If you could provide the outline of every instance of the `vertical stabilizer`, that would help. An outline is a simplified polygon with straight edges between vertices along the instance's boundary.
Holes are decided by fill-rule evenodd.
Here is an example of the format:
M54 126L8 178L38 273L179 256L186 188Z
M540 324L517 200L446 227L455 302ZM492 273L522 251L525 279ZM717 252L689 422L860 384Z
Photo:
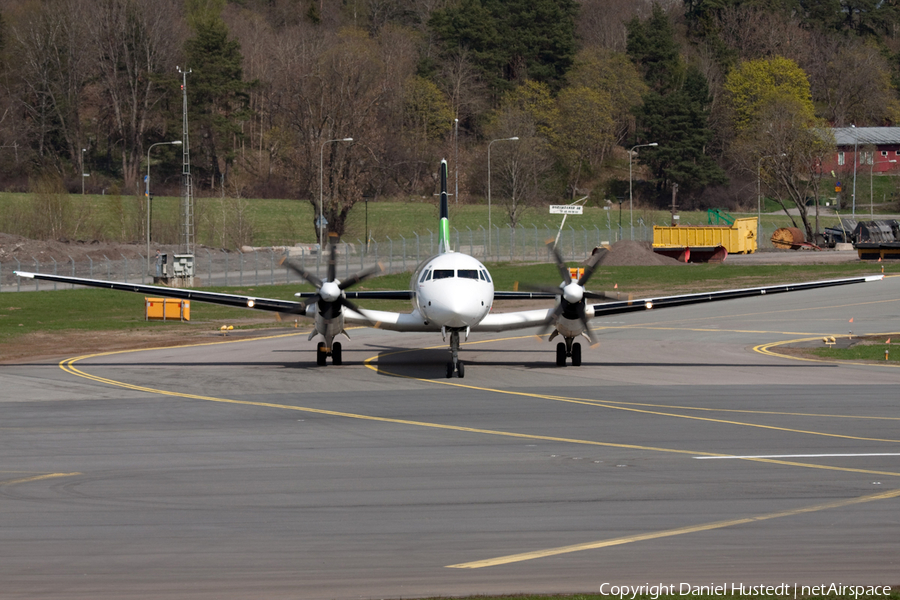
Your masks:
M441 185L440 202L439 248L439 253L445 253L451 251L449 239L449 221L448 198L447 186L448 172L447 160L442 160L440 168L440 181Z

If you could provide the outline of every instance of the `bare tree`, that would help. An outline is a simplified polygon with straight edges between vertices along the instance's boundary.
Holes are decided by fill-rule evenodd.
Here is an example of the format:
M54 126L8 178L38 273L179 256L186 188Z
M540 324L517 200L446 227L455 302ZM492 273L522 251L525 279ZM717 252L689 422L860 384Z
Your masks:
M148 132L155 125L161 128L163 120L156 111L163 99L171 90L162 85L163 80L170 79L176 63L176 54L184 35L180 23L178 6L174 0L161 0L151 4L135 0L99 0L86 24L90 35L90 46L94 52L93 61L97 68L104 96L107 100L112 132L112 142L120 156L125 189L139 194L140 165Z

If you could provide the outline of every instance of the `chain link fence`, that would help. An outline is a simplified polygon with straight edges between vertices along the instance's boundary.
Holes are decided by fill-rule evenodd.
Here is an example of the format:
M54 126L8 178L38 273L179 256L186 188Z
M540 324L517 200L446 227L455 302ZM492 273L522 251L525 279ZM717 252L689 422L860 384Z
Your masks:
M451 227L450 244L454 250L472 255L483 262L518 262L545 263L553 260L547 245L548 241L556 240L561 253L567 260L580 261L589 257L595 247L631 238L631 223L620 223L608 217L606 228L565 224L562 228L493 226L491 233L484 227L459 229ZM301 279L281 262L287 257L320 278L326 277L328 256L319 253L317 244L287 247L259 248L234 251L200 248L194 252L194 287L265 285L300 283ZM148 284L153 282L155 259L139 254L131 259L124 256L95 258L79 260L22 256L0 262L0 291L6 292L68 288L72 285L23 279L14 275L14 271L38 272L85 278ZM428 229L406 237L359 240L345 240L337 245L337 272L340 279L379 262L388 274L409 271L438 252L438 232ZM652 241L653 224L639 219L634 222L634 240ZM761 227L759 234L760 249L772 248L769 238L777 226ZM172 257L170 255L165 274L172 278Z

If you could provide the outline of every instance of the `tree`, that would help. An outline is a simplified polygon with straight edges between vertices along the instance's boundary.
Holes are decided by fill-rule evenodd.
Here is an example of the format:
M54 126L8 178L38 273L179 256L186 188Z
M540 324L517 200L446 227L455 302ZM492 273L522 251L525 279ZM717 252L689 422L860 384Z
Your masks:
M120 155L124 189L136 191L139 186L140 163L144 153L146 135L154 125L159 125L158 107L170 92L175 63L174 51L179 30L177 23L178 6L172 1L157 2L151 5L137 0L101 0L88 23L89 33L102 91L108 103L109 139Z
M658 147L646 148L642 154L642 161L651 168L659 196L664 196L672 184L678 184L682 191L700 191L707 186L723 183L728 180L724 172L706 151L714 135L709 126L709 89L705 78L695 66L682 64L674 37L674 29L666 14L658 4L654 4L652 15L646 23L633 18L628 25L628 54L642 72L650 91L643 96L643 105L632 109L636 120L635 143L657 143Z
M224 179L234 159L235 139L242 137L240 121L248 119L248 91L253 85L243 81L240 45L237 41L229 38L229 30L221 16L225 0L189 0L187 4L189 24L194 35L185 42L186 66L192 71L188 78L189 112L189 123L194 130L200 132L200 136L194 136L194 149L199 145L203 160L202 168L209 179L211 188Z
M780 57L743 62L726 77L725 88L733 114L733 125L739 136L750 126L759 122L760 111L771 106L773 101L779 99L792 100L798 108L803 110L808 121L814 118L814 112L809 83L806 75L794 61Z
M464 49L470 52L473 62L495 94L512 89L512 83L532 79L558 88L562 78L571 65L576 50L574 22L578 7L574 0L461 0L460 4L433 12L428 25L442 42L444 56L450 56Z

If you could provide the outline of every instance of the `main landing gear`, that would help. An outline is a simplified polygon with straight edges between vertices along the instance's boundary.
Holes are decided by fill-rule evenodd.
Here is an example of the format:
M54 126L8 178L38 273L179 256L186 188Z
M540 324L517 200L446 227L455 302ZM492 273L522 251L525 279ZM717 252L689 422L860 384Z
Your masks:
M316 356L316 361L318 366L326 366L329 353L332 357L332 363L337 366L342 364L342 347L340 342L333 342L330 354L328 351L325 343L320 341L317 345Z
M450 339L451 362L448 362L446 366L446 378L452 378L455 371L459 378L464 378L464 364L458 360L459 344L459 331L452 331L450 333L451 341Z
M580 343L575 342L573 343L574 338L564 338L566 342L558 342L556 349L556 365L562 367L566 366L567 358L571 356L572 366L581 366L582 360Z

